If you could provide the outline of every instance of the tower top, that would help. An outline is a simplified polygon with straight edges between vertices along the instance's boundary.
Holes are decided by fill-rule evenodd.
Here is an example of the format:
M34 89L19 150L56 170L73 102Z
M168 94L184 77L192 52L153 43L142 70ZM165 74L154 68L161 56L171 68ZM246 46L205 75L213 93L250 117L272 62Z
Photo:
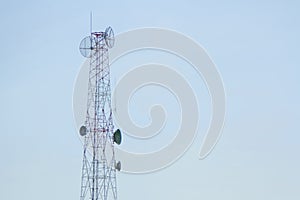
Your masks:
M105 46L109 48L112 48L114 45L115 40L114 35L114 33L111 27L107 27L104 32L91 32L91 35L86 37L82 40L80 44L79 49L82 55L83 56L89 58L91 57L93 51L97 50L96 51L101 48L105 48Z

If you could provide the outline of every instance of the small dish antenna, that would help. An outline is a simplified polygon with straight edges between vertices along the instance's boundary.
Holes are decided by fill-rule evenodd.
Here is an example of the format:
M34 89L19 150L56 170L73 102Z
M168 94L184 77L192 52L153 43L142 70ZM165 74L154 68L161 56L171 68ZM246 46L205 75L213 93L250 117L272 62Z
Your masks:
M115 143L117 143L119 146L121 144L122 138L121 132L118 128L114 133L113 135L113 139Z
M84 126L81 126L79 132L81 136L85 136L87 134L87 130L86 126L82 125Z
M121 162L119 161L115 164L115 168L119 171L121 170Z

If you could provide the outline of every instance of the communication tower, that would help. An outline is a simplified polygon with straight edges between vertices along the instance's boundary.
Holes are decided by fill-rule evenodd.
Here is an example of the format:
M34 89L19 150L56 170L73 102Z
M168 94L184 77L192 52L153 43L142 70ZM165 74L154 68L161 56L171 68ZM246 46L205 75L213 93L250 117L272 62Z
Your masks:
M108 49L114 47L114 33L111 27L109 27L103 32L93 32L82 40L79 47L81 54L89 60L89 74L86 117L85 121L78 131L83 138L83 155L80 200L117 200L117 194L116 171L120 171L121 167L121 162L116 162L115 158L114 145L121 143L121 133L118 128L115 132L112 115L111 96L110 73Z

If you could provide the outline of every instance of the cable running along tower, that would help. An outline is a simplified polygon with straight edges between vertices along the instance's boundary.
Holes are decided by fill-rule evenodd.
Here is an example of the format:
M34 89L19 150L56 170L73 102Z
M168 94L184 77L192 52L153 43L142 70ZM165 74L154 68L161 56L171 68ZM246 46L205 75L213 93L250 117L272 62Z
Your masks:
M81 42L79 48L81 53L84 57L88 58L90 63L89 68L89 75L86 117L85 121L80 128L79 132L82 137L84 142L81 184L81 191L80 200L117 200L116 171L120 171L121 167L121 162L116 162L115 158L114 145L121 143L121 133L118 128L115 132L112 115L111 97L110 74L108 49L113 47L114 43L114 34L112 28L108 27L104 32L91 32L90 36L85 37Z

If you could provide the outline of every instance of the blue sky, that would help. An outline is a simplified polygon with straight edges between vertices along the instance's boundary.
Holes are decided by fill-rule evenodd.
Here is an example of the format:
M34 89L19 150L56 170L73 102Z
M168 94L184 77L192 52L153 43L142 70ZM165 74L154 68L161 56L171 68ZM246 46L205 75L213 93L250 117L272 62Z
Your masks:
M198 155L201 135L190 149L177 163L162 171L144 175L118 174L119 199L183 199L232 200L299 199L300 163L298 153L300 149L299 122L300 117L299 70L300 22L298 1L198 1L194 0L178 1L74 1L28 1L3 1L0 9L1 35L0 87L1 91L0 118L1 127L0 154L0 192L3 199L79 199L82 147L77 135L73 119L72 102L73 85L80 67L84 60L78 50L79 41L89 33L89 12L93 10L94 30L102 30L108 26L113 26L115 34L139 27L159 27L173 29L191 37L205 48L218 67L223 79L227 96L227 115L222 137L213 152L204 160L198 160Z

